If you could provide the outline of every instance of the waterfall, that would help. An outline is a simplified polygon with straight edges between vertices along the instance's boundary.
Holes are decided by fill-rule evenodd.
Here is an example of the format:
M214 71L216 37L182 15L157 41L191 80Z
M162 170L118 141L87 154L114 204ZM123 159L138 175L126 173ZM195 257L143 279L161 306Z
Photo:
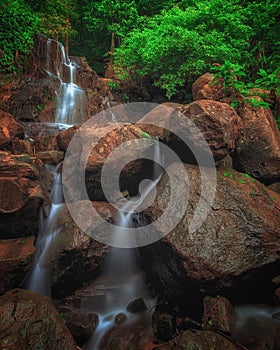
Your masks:
M57 123L72 125L83 123L87 118L87 98L83 89L78 86L75 81L76 77L77 64L69 59L66 54L64 47L60 42L56 42L48 38L46 46L46 59L44 71L54 80L59 80L60 84L58 89L56 92L57 98L56 98L55 121ZM57 48L57 60L58 62L56 67L51 67L51 49L54 42Z
M97 350L102 339L106 332L114 326L115 322L115 317L120 313L126 314L127 322L134 322L139 316L127 312L126 307L130 302L140 297L144 298L148 310L154 306L155 301L150 295L146 287L145 281L137 260L137 250L134 248L120 248L112 247L110 252L106 260L102 278L109 280L116 286L112 288L106 293L106 299L103 305L89 305L85 303L81 308L89 312L99 312L99 324L90 341L85 345L84 350ZM120 246L123 239L127 239L127 235L125 235L125 229L136 225L133 221L135 211L143 202L152 189L156 186L160 179L162 174L161 159L160 144L157 140L155 144L153 176L152 181L145 182L145 186L139 195L126 202L121 208L116 225L115 234L114 233L116 246Z
M48 255L53 242L60 230L57 226L57 221L60 210L63 208L64 204L61 182L60 165L54 170L51 168L54 178L54 182L50 196L51 202L50 212L47 218L44 219L43 210L41 210L39 230L36 245L36 255L32 270L26 282L26 288L48 296L50 296L50 290L48 284Z

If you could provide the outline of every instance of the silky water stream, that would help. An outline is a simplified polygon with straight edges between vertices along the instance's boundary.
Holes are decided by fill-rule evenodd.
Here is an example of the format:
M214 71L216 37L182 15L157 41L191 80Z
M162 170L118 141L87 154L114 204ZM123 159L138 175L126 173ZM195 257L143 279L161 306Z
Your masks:
M100 276L101 294L105 293L105 297L100 304L98 298L88 299L83 302L81 307L81 311L98 313L99 317L99 322L98 326L89 342L84 346L83 350L98 350L101 341L106 332L115 326L118 315L124 316L126 320L126 325L131 324L142 318L150 318L152 314L148 312L155 306L155 300L146 286L145 275L140 266L137 248L116 248L122 245L122 240L126 237L125 232L126 228L130 228L138 225L136 212L148 195L155 187L162 175L162 169L160 165L162 162L159 142L155 142L153 175L152 180L145 183L139 195L127 201L120 209L114 235L114 243L105 261L102 275ZM142 300L144 308L142 313L132 313L127 310L127 305L137 299ZM105 284L105 290L102 289ZM97 281L96 285L100 284Z

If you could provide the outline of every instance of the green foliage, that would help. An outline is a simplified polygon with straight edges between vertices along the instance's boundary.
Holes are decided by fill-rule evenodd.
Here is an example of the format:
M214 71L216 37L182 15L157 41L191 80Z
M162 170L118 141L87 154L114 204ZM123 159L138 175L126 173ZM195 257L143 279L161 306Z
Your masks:
M23 0L12 0L14 1L4 0L0 6L0 29L0 72L15 72L19 66L21 54L27 54L33 45L33 39L38 19L36 15L32 13L29 7L25 4Z
M101 0L93 2L89 1L86 6L84 15L86 28L93 32L103 30L113 33L117 36L117 40L120 44L122 38L126 36L129 31L134 28L137 22L138 14L136 5L134 0L127 0L123 1L117 0Z
M119 90L119 83L114 81L109 81L109 87L110 91L114 92L118 92Z
M65 36L74 35L76 34L76 31L72 28L71 21L76 18L77 8L77 2L74 0L47 0L41 5L39 13L40 21L39 25L38 30L49 37L57 40L64 41Z
M216 0L211 2L205 1L199 2L196 7L192 6L180 7L176 6L171 9L151 18L144 30L135 29L128 36L115 54L115 63L123 78L132 74L151 77L155 85L166 91L168 99L181 88L191 84L196 77L210 69L213 63L222 61L221 59L235 62L239 64L248 59L249 39L252 29L243 23L239 8L234 1L227 1Z

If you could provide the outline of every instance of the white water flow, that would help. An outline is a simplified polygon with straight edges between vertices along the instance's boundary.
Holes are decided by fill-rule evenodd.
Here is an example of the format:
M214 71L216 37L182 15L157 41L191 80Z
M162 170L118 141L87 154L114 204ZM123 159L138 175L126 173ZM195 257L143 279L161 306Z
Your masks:
M76 78L76 74L77 64L68 58L65 52L64 46L59 41L56 45L57 49L57 57L60 57L60 62L57 63L57 67L51 67L51 62L50 60L52 43L56 43L54 40L48 39L47 44L47 57L45 70L52 79L60 80L60 84L57 92L55 118L56 123L71 125L83 123L87 118L87 98L83 89L78 86L75 82Z
M123 313L128 317L126 322L130 323L139 319L139 315L130 313L126 309L127 305L132 301L140 297L144 298L148 311L154 306L155 301L151 296L145 284L144 276L138 264L137 257L137 250L129 248L118 248L112 247L105 263L103 275L100 279L102 285L109 283L110 289L106 290L105 299L102 305L98 302L91 305L82 304L82 308L90 312L97 312L99 315L99 324L90 341L85 345L84 350L98 350L101 340L108 330L112 328L115 324L115 318L118 314ZM115 231L115 241L118 246L122 242L124 230L129 227L135 227L135 223L133 223L133 215L135 211L143 202L152 189L156 186L162 175L161 160L160 143L156 142L154 154L154 161L153 178L143 190L140 195L126 202L121 209Z
M273 348L273 343L276 330L280 325L280 307L276 308L271 307L263 305L241 305L236 307L237 319L237 323L236 328L233 335L240 343L245 345L249 350L260 349L268 349Z
M57 226L57 221L59 213L64 205L64 203L61 182L61 174L57 170L61 166L59 166L53 171L54 179L54 183L52 189L50 198L51 200L51 205L49 215L45 219L43 215L43 211L41 211L39 230L36 243L36 254L35 259L31 273L27 280L26 287L27 289L32 290L45 295L50 296L50 290L48 284L48 254L50 250L52 243L58 234L60 229Z

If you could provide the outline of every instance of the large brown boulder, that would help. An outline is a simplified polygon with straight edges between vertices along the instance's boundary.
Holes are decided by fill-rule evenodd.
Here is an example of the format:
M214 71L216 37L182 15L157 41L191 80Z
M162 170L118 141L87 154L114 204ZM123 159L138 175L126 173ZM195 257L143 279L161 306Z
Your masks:
M144 263L151 277L151 281L170 301L186 303L185 295L193 293L194 298L199 297L199 292L209 294L232 291L235 285L241 298L251 301L255 298L271 297L274 286L271 280L278 274L280 265L279 247L280 241L280 233L279 222L280 218L279 201L279 195L267 189L264 185L247 175L239 173L231 169L226 170L221 168L217 170L217 185L214 203L209 207L208 196L201 198L203 204L195 214L198 221L203 212L202 208L210 209L206 219L202 221L201 226L194 232L190 232L189 226L192 222L200 195L201 182L199 168L195 166L185 165L189 180L189 196L187 208L181 219L175 228L161 240L151 245L141 248ZM171 185L167 175L163 175L157 187L157 196L153 205L144 211L147 220L158 230L170 226L170 217L162 217L161 221L157 220L165 211L170 197ZM168 176L174 176L173 187L173 192L179 194L176 203L171 203L170 213L174 213L172 217L177 217L181 204L180 198L186 191L186 173L180 171L176 163L167 168ZM255 282L259 288L254 289Z
M280 181L280 132L277 126L274 116L269 108L255 107L252 106L247 102L242 109L240 107L239 114L243 122L243 128L242 135L239 139L236 146L236 151L233 156L234 160L234 167L238 170L249 174L255 178L267 184Z
M13 155L3 152L0 155L0 238L14 238L23 236L36 235L39 222L39 211L44 201L44 197L42 189L40 185L40 173L39 166L36 159L27 155Z
M0 295L11 289L18 287L25 277L27 273L31 266L35 251L34 242L34 237L27 237L25 238L4 240L0 240Z
M167 119L166 126L167 140L171 145L175 143L175 150L186 159L182 159L188 163L189 156L189 152L185 143L179 140L178 136L185 140L186 140L200 151L204 150L208 153L200 139L199 131L201 132L208 144L215 160L219 160L232 153L236 146L236 142L240 135L242 125L242 121L234 109L225 103L209 100L200 100L176 109L181 113L172 113L170 117ZM191 126L190 122L194 123L198 129L198 131L191 131ZM172 130L176 135L175 137L172 132L168 133L168 130Z
M129 124L124 124L120 125L111 123L106 126L100 127L86 127L76 133L75 139L72 139L71 145L66 154L63 167L64 181L64 185L67 195L68 200L76 200L76 191L79 191L79 187L80 183L76 184L73 181L77 180L77 170L81 173L85 171L85 180L88 198L93 201L106 200L110 202L117 201L120 197L118 189L122 192L125 191L132 195L137 194L140 181L150 175L152 170L152 162L144 158L153 159L154 148L153 143L139 127ZM102 170L106 184L110 197L106 197L103 191L101 180L101 174ZM107 170L104 170L105 161L107 164ZM79 197L85 195L79 193ZM80 164L81 168L77 168ZM78 197L80 200L84 198Z
M4 295L0 297L0 310L1 314L0 327L0 348L10 350L36 350L40 349L51 350L55 349L76 350L76 345L69 331L64 324L62 320L48 298L34 292L19 289L15 289L8 292Z

